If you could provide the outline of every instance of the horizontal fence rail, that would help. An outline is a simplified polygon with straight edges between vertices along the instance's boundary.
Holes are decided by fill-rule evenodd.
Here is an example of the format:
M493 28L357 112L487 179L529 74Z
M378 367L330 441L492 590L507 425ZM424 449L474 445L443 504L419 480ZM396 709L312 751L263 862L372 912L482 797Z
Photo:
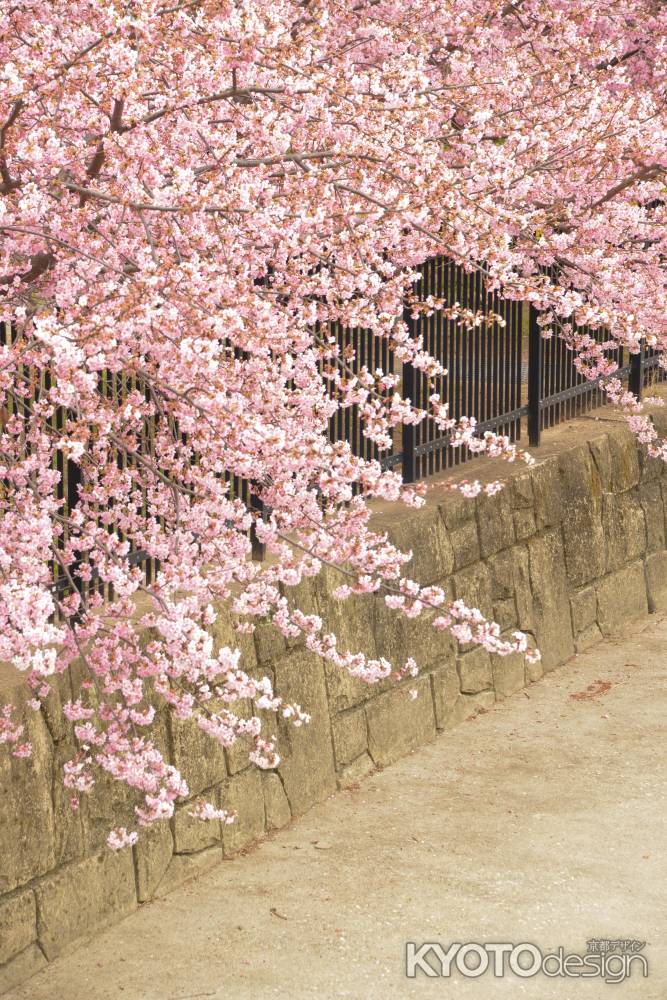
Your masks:
M425 351L438 360L446 371L436 387L452 418L475 417L477 434L492 431L517 442L527 438L529 446L538 446L542 432L605 403L599 381L589 381L575 369L573 352L560 337L543 338L536 309L526 302L503 300L495 290L489 291L482 271L468 271L443 255L426 261L420 268L421 279L415 287L414 300L425 301L430 298L462 314L464 318L451 318L443 308L434 308L429 315L407 304L403 316L412 336L422 336ZM347 441L356 456L380 462L384 469L398 469L407 483L420 480L468 462L475 457L464 447L451 447L451 441L431 420L395 428L392 447L382 450L364 435L358 404L341 406L329 421L329 439ZM398 364L386 340L367 330L332 324L325 333L338 347L346 379L365 368L398 375L401 394L419 408L428 409L432 387L422 372L408 364ZM667 378L655 351L642 347L636 355L621 347L607 354L618 364L616 375L637 395ZM8 413L29 421L32 403L50 388L49 375L19 365L17 390L9 394ZM76 505L82 474L81 467L56 450L53 464L62 477L56 491L66 518ZM117 373L101 372L100 395L121 402L136 383ZM242 498L251 509L262 511L257 493L250 482L228 474L230 495ZM147 584L154 580L160 565L136 548L127 556L133 565L143 565ZM72 590L72 577L64 574L55 558L52 565L54 594L62 597ZM50 433L60 436L65 429L68 413L60 407L50 420ZM80 591L100 590L107 599L114 595L110 587L103 588L94 576ZM10 326L0 329L0 339L9 346L13 335ZM149 454L154 428L147 427L143 440ZM606 332L578 328L603 343ZM262 558L262 548L251 531L254 557ZM331 362L321 362L323 379L332 373ZM130 455L117 456L120 467L133 461ZM229 347L238 358L244 355L240 349ZM471 315L487 318L470 324Z

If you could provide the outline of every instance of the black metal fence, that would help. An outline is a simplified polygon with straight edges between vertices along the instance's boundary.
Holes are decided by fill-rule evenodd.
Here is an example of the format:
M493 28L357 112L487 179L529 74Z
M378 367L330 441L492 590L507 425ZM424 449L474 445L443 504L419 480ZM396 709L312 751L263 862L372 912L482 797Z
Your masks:
M470 314L494 314L499 318L471 325L463 319L449 318L445 310L436 309L415 319L410 307L403 314L412 334L423 336L425 349L447 369L440 396L449 406L449 416L457 420L464 416L477 418L476 432L493 431L536 448L543 431L606 403L599 380L589 381L574 366L574 354L561 337L543 338L538 313L530 303L502 300L496 291L489 292L482 272L469 272L446 257L430 259L421 268L422 279L414 296L425 301L430 296ZM466 462L475 457L466 447L451 448L451 438L439 432L433 421L402 427L391 449L378 454L361 435L357 414L352 409L339 411L332 421L330 432L333 439L346 438L355 454L379 458L385 468L399 467L406 482L414 482ZM639 397L645 387L666 380L667 372L658 366L658 354L644 348L636 355L621 347L606 353L619 366L615 374ZM418 407L427 408L430 389L424 374L409 365L402 365L402 394ZM350 363L359 371L372 348L365 347ZM602 343L606 338L605 331L577 328ZM341 348L350 344L350 331L343 329L337 331ZM376 339L363 332L354 331L354 344Z
M403 316L413 335L422 334L425 349L448 371L439 384L441 399L448 404L451 418L476 417L478 434L490 430L536 447L542 431L605 403L599 383L586 380L573 366L573 353L561 338L544 339L541 334L537 311L527 303L502 300L496 291L489 292L482 272L469 272L444 256L428 260L421 268L422 279L415 293L420 301L431 297L472 316L483 314L496 316L489 321L471 323L437 308L429 315L407 306ZM385 468L400 468L405 482L414 482L461 464L475 457L464 447L452 448L450 438L440 432L432 420L396 429L392 447L382 451L363 434L358 405L341 407L330 420L330 439L348 441L354 454L369 459L378 459ZM371 372L380 367L386 374L394 372L395 360L387 342L362 329L336 326L326 332L337 340L349 376L366 366ZM643 389L667 378L655 352L645 350L633 355L620 347L611 353L618 366L617 377L627 380L628 388L640 397ZM49 389L48 372L37 373L20 365L16 389L10 396L8 412L29 421L33 402ZM76 503L81 474L80 466L54 451L54 467L62 474L58 492L65 523ZM426 409L431 388L422 372L406 363L396 368L402 394L418 407ZM103 372L100 376L100 393L121 402L131 385L122 375ZM231 492L254 509L261 509L253 483L229 476ZM71 589L73 578L60 567L57 557L53 561L54 591L62 595ZM140 550L130 552L131 563L144 565L147 583L151 581L160 566ZM49 432L59 438L66 427L67 412L60 407L50 421ZM4 329L4 343L11 343L12 331ZM94 577L84 590L99 588ZM261 548L253 538L254 553L261 557ZM132 456L122 455L118 462L133 462ZM584 331L603 339L604 332ZM113 596L110 588L104 589L105 597ZM145 435L147 449L152 435Z

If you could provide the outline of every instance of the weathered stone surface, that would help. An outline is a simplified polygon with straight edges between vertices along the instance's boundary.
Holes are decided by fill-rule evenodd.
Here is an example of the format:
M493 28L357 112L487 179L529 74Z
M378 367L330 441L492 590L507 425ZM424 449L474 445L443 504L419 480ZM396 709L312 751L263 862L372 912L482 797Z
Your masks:
M487 617L491 617L493 613L493 604L491 594L491 579L489 570L485 562L479 562L456 574L453 578L454 593L456 598L463 600L468 607L477 608Z
M431 628L432 611L410 621L389 610L377 594L338 603L330 594L342 579L332 571L285 591L291 604L324 617L325 627L337 633L340 649L386 656L397 668L413 655L422 671L416 680L397 686L392 678L370 687L306 651L301 637L285 642L271 627L262 625L254 637L235 633L230 612L223 610L213 628L215 645L241 646L244 669L272 677L277 693L312 714L311 724L297 729L273 713L260 712L267 736L276 733L282 761L278 772L261 772L247 763L248 744L225 753L193 724L157 725L156 741L187 778L191 792L239 812L235 825L204 824L187 817L188 805L180 806L172 822L145 829L133 850L90 857L112 826L131 818L136 797L104 778L76 815L71 813L59 777L63 762L72 754L70 725L62 720L58 705L68 691L55 690L41 716L28 715L28 737L36 747L33 760L22 761L0 754L0 843L0 892L11 892L0 904L0 988L20 981L46 960L35 941L35 891L38 935L49 957L148 898L162 895L271 831L339 788L348 786L443 731L486 709L602 637L620 631L628 620L655 608L667 608L666 500L667 470L660 464L637 460L638 449L624 428L607 423L608 431L511 476L507 489L495 498L470 501L453 493L418 513L397 510L395 523L380 513L393 541L415 554L405 573L423 583L442 582L448 598L459 597L498 621L503 631L520 628L542 651L544 663L526 664L523 656L491 657L478 646L460 650L450 635ZM232 707L243 715L254 710L250 702Z
M584 651L601 640L603 636L596 622L588 626L576 637L575 644L575 648L578 653Z
M137 905L132 851L126 849L116 852L107 849L98 855L75 862L46 877L36 885L38 940L49 961L63 951L66 946L131 912Z
M524 666L525 676L527 685L538 681L544 675L544 668L541 660L534 662L525 661ZM532 635L529 635L529 648L534 649L538 647Z
M137 844L133 847L137 897L139 902L143 902L153 897L171 861L173 850L173 835L168 822L161 822L152 825L142 830Z
M260 623L256 625L254 634L255 646L258 664L262 666L269 663L283 655L287 648L286 639L278 629L268 621L267 623Z
M187 802L177 807L173 819L174 852L178 854L193 854L222 842L222 827L220 821L216 820L203 821L189 815L192 808L192 802ZM213 789L204 793L202 798L216 806L220 803L217 789Z
M161 898L186 882L197 877L223 861L223 854L220 846L214 846L196 854L188 855L173 855L164 875L154 893L155 898Z
M338 788L345 788L356 783L371 774L377 768L369 754L365 752L351 764L342 769L338 777Z
M41 970L47 963L47 959L37 944L31 944L6 965L0 968L0 995L2 995L25 981Z
M526 683L525 672L525 658L523 654L515 653L506 656L490 655L493 679L493 686L497 699L505 698L524 688Z
M366 719L363 709L359 708L354 710L336 715L332 721L335 759L337 768L350 763L358 757L367 749L367 736Z
M466 498L459 492L446 492L439 504L439 510L450 535L456 529L465 523L471 520L475 520L476 500L472 499Z
M374 659L378 654L376 640L376 595L360 595L341 602L332 596L332 590L341 583L341 579L330 570L326 570L317 581L319 600L324 609L323 616L326 630L334 633L337 637L337 648L342 652L362 652ZM362 703L373 695L365 681L351 677L347 672L326 661L324 665L329 704L333 714Z
M63 765L74 756L75 750L71 744L57 743L53 750L53 767L55 779L52 786L52 800L54 816L54 848L56 865L63 864L83 856L91 846L90 839L86 840L86 833L84 829L83 816L90 803L86 802L84 807L74 811L70 804L70 790L63 785L61 778Z
M42 715L28 711L25 715L26 739L33 744L32 758L16 759L6 752L0 753L0 884L0 892L5 893L52 869L56 862L54 817L51 791L54 778L52 745ZM15 703L19 700L11 692L11 698Z
M442 730L450 727L453 712L460 695L460 679L456 667L452 665L436 671L431 674L431 681L436 723L437 729Z
M516 549L510 549L499 553L491 557L487 563L490 574L491 597L494 602L507 599L513 599L515 594L515 557Z
M620 633L626 623L648 612L646 588L643 563L639 562L607 576L596 584L596 591L598 603L598 624L603 635L607 636Z
M366 714L368 722L369 752L375 764L387 764L435 736L435 719L429 677L418 677L409 687L417 690L417 698L411 699L408 688L404 686L380 695L366 706Z
M262 776L262 784L264 797L265 817L265 823L267 831L278 829L287 825L291 819L291 812L288 800L279 775L273 772L265 772Z
M656 552L665 548L665 514L660 483L656 481L651 481L640 484L639 495L646 523L647 552Z
M534 504L534 498L532 480L529 470L511 475L509 483L511 505L514 510L532 508Z
M472 695L467 695L461 694L458 698L451 714L447 728L456 726L482 712L487 711L494 706L496 699L495 692L491 690Z
M194 720L180 721L172 718L171 722L172 732L173 761L187 783L191 795L197 795L204 790L222 782L227 776L227 767L224 748L200 729Z
M528 542L528 546L536 641L542 657L542 669L547 671L564 662L574 653L574 647L562 542L558 529L552 528Z
M557 456L550 456L535 463L530 472L531 481L533 490L536 525L538 530L560 523L563 513L563 497Z
M641 557L646 552L646 528L643 508L635 494L630 492L604 495L602 505L602 516L607 555L606 566L607 572L611 572Z
M389 533L391 541L403 551L412 551L413 555L412 560L406 564L406 573L423 585L434 584L441 581L452 572L454 565L454 555L451 542L437 507L433 507L413 513L411 517L398 519L391 526Z
M36 940L36 907L34 893L30 890L25 890L7 898L0 902L0 965L7 963Z
M494 602L493 609L493 615L494 619L499 625L503 632L517 626L518 622L515 599L511 598L510 599Z
M639 483L640 475L638 452L636 440L630 429L622 426L617 428L613 434L608 435L608 439L611 458L611 489L616 492L628 491Z
M563 517L562 526L566 565L569 578L573 586L580 587L606 572L606 554L605 537L602 524L602 492L600 475L587 446L582 445L560 456L559 468L561 476L563 508L567 515Z
M580 590L570 599L573 627L575 637L578 636L586 629L596 622L597 614L597 599L594 587L587 587Z
M378 596L376 604L376 614L375 621L377 654L397 666L402 666L409 657L414 657L420 669L424 670L454 656L455 643L450 634L433 628L432 622L440 612L433 610L426 611L416 618L410 619L387 607L382 597ZM391 678L371 687L369 696L374 697L381 692L393 687L394 682ZM447 594L451 590L447 584L444 589Z
M645 563L647 588L651 601L651 610L664 610L667 606L667 552L658 552L648 556Z
M225 606L216 605L217 619L210 628L213 639L213 648L216 655L220 648L227 647L232 649L239 648L241 655L240 666L245 670L252 673L257 661L253 634L238 633L233 626L233 617L230 609Z
M264 797L260 772L257 767L252 766L228 779L221 791L220 798L220 807L237 813L237 817L234 823L222 825L223 852L227 856L233 854L246 847L261 837L265 831L265 820Z
M534 512L529 509L521 509L513 511L514 530L517 541L522 541L534 534L536 530L536 524Z
M476 520L468 520L450 532L450 538L453 550L455 569L458 570L478 561L480 557L480 549Z
M323 664L320 658L304 650L289 654L275 666L277 693L287 701L299 703L311 716L311 722L307 726L290 727L290 754L280 765L280 773L293 815L301 813L314 804L324 799L335 790L336 782L330 721L330 707L327 701Z
M535 628L534 622L532 588L530 578L530 567L528 550L527 546L515 546L510 552L512 563L515 599L517 614L517 622L519 629L525 632L534 632Z
M460 677L460 689L463 694L475 694L493 687L493 679L490 656L483 648L477 647L458 658L457 663L458 672Z
M481 557L486 558L503 549L510 547L514 541L514 524L508 489L504 489L490 497L483 493L479 495L477 502L477 518Z

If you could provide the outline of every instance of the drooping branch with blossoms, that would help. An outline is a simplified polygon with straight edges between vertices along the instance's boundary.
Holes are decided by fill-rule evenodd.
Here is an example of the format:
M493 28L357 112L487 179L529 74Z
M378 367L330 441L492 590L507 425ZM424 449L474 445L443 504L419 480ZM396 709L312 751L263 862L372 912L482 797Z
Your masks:
M0 352L0 658L26 673L36 711L49 693L52 676L83 666L79 695L64 707L80 748L64 770L74 807L102 770L137 790L139 826L168 817L188 787L149 739L158 700L227 747L248 736L258 766L277 766L275 746L258 721L233 711L239 699L301 725L308 707L282 703L267 680L249 677L235 647L215 651L210 629L222 604L231 605L241 633L267 618L287 636L304 635L308 648L368 682L415 674L415 661L395 666L346 649L289 599L290 588L329 565L341 575L338 597L379 592L390 608L411 618L437 607L433 625L497 653L530 652L521 633L506 638L476 610L402 575L408 556L368 526L373 496L419 506L426 490L328 440L328 422L339 407L358 406L366 434L380 449L390 446L394 427L431 420L459 446L494 457L529 459L501 435L475 433L474 413L455 421L442 398L442 370L402 319L406 299L416 311L438 307L466 325L494 319L462 313L458 303L420 301L416 269L428 257L445 253L466 267L483 269L488 288L539 307L545 334L564 337L580 370L603 384L653 455L667 455L638 402L623 393L603 347L573 329L603 326L611 346L665 348L666 8L656 0L555 0L415 0L273 0L111 1L29 0L0 11L0 318L11 332ZM363 327L432 380L428 410L415 409L390 371L355 371L329 334L334 324ZM18 757L31 752L9 706L0 714L0 738ZM247 478L270 514L266 520L228 489L233 477ZM64 504L57 487L68 462L79 470L76 503ZM151 583L128 556L140 550L160 565ZM250 525L273 557L265 565L251 559ZM115 830L109 844L118 848L134 842L136 831ZM200 802L193 815L228 820L229 814ZM53 589L54 565L71 592ZM469 497L482 490L475 481L459 487ZM108 392L111 378L122 379L125 392ZM105 600L92 581L114 590Z

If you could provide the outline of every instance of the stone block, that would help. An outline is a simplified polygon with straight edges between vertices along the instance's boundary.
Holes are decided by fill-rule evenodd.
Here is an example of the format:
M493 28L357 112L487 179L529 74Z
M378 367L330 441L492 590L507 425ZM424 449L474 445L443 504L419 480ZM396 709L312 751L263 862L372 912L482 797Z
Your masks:
M647 588L651 603L651 610L657 610L662 611L667 609L667 552L657 552L647 556L645 564Z
M532 588L530 578L530 566L528 550L526 546L515 546L510 552L511 557L518 628L525 632L534 632L535 628L533 606Z
M227 777L227 766L224 748L218 742L202 731L193 719L181 721L172 716L170 720L172 737L173 755L173 762L187 783L191 795L198 795L204 790L220 783Z
M503 632L517 627L518 622L516 604L513 598L496 602L493 604L493 616L495 621L500 627Z
M638 450L636 438L626 426L620 425L608 436L611 461L611 489L615 492L623 492L631 489L639 483L640 477Z
M32 890L25 890L8 897L0 902L0 965L7 963L30 945L36 941L36 907L34 894Z
M254 634L255 647L258 665L262 666L267 665L284 654L287 648L287 643L285 638L281 632L270 622L256 624Z
M434 705L436 724L438 730L449 728L453 712L460 695L460 680L458 672L455 666L451 665L440 670L434 671L431 675L432 694Z
M604 494L602 504L602 519L606 551L606 571L611 572L643 556L646 550L646 526L643 508L637 495L631 492Z
M380 695L366 706L366 714L368 722L369 752L375 764L385 765L399 758L411 750L433 738L436 732L434 711L429 676L423 676L410 683L410 688L403 686ZM411 699L408 689L417 689L417 698Z
M594 587L587 587L578 591L570 600L573 628L575 638L596 622L597 614L597 599Z
M522 541L536 533L536 522L534 512L529 509L522 509L513 511L514 532L517 541Z
M493 690L490 690L471 695L460 694L452 711L446 728L452 728L473 717L492 708L497 700Z
M479 562L456 574L453 578L453 583L455 598L463 600L469 608L478 608L484 616L490 618L493 614L493 603L491 595L491 575L485 562Z
M491 598L495 602L502 599L513 599L515 592L515 574L514 567L516 550L515 548L498 553L487 560L487 565L490 575Z
M267 831L278 829L287 825L291 819L291 812L288 800L279 775L273 772L269 771L262 774L262 783L264 796L265 822Z
M551 456L537 461L530 471L530 475L533 492L536 526L538 530L558 524L563 516L563 507L562 488L559 471L557 456Z
M493 687L493 678L489 653L481 647L477 646L457 659L457 667L460 679L460 691L465 694L475 694Z
M606 541L602 521L602 492L600 475L587 446L583 445L569 451L560 456L559 467L561 475L561 492L563 508L567 515L563 517L562 526L565 557L568 577L573 586L580 587L606 572Z
M596 590L598 605L598 624L604 636L619 634L628 622L648 612L646 585L643 564L639 562L610 574L596 584Z
M464 497L460 492L453 491L444 493L443 497L439 504L440 513L447 529L450 532L460 527L465 523L475 519L476 511L476 500Z
M433 506L419 511L412 511L408 516L398 519L390 526L389 535L391 542L403 551L412 551L412 560L405 565L404 573L424 586L438 583L451 573L454 567L454 555L451 542L438 509Z
M493 679L493 687L498 700L505 698L524 688L526 684L525 671L525 656L520 653L513 653L507 656L490 655Z
M528 542L531 587L536 641L542 657L542 670L547 671L564 662L574 654L574 647L567 581L562 541L558 530L552 527Z
M477 518L481 557L486 558L495 553L511 546L514 542L514 523L509 492L506 488L490 497L482 492L477 499Z
M0 968L0 996L20 985L43 969L47 964L47 960L37 944L31 944L7 964Z
M173 836L169 822L164 821L139 830L139 839L133 849L136 880L137 897L139 902L143 902L153 897L171 861L173 850Z
M290 754L278 767L293 815L302 813L312 805L327 798L336 788L336 781L330 721L330 704L327 699L323 661L319 657L305 650L299 650L289 654L275 665L276 677L276 692L288 702L296 702L311 715L311 723L300 727L290 726ZM332 670L343 671L332 666Z
M453 552L455 569L459 570L476 562L480 559L480 549L476 520L469 520L452 530L449 535Z
M173 855L171 860L161 880L154 893L155 898L162 898L177 888L208 871L223 861L223 853L220 846L214 846L196 854L188 855Z
M656 481L642 482L639 491L639 496L646 524L647 552L659 552L665 548L665 514L660 483Z
M366 777L376 770L376 766L369 754L365 752L353 762L341 770L338 779L338 787L342 789L354 784Z
M220 820L201 820L189 815L193 807L193 802L187 802L177 807L172 822L172 826L174 842L174 852L178 854L193 854L205 849L222 843L222 826ZM219 797L217 789L212 789L202 794L202 799L213 804L215 807L219 807Z
M588 626L576 637L575 646L577 653L583 652L603 639L601 631L595 622Z
M23 716L26 740L32 743L33 751L31 758L20 759L13 757L3 748L4 752L0 752L0 884L0 893L4 894L51 870L56 862L55 843L56 839L52 793L54 780L61 781L61 775L54 776L53 763L53 749L47 728L41 714L27 710ZM25 684L23 692L7 692L6 698L21 707L19 699L28 690Z
M260 838L265 832L264 794L260 772L257 767L252 766L228 779L220 793L220 807L237 813L236 820L230 824L223 824L222 828L223 850L226 857L245 848Z
M332 721L332 731L333 735L335 760L337 769L350 763L361 755L367 748L367 737L366 718L362 707L335 716Z
M532 508L534 504L534 498L532 480L530 472L527 470L520 473L516 473L512 475L509 481L509 486L512 510L516 510Z
M51 960L71 944L122 918L136 907L137 902L132 851L126 848L116 852L106 849L98 855L75 862L46 877L36 885L38 940L47 958Z

